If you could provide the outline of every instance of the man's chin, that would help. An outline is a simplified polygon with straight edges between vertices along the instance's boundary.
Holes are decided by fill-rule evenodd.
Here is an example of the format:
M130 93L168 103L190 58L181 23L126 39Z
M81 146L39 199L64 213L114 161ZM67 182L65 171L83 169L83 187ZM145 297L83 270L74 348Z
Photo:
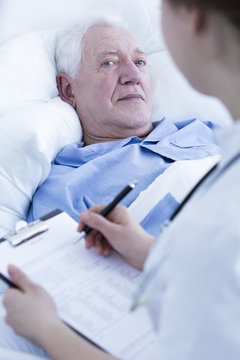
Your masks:
M135 111L130 113L126 113L124 122L127 127L130 127L134 129L143 128L150 128L151 122L150 114L142 111L138 111L138 109L135 109Z
M145 118L138 116L140 117L130 117L126 115L125 114L124 121L119 119L116 123L119 130L123 135L123 137L136 136L140 137L147 136L151 131L153 127L151 122L150 117Z

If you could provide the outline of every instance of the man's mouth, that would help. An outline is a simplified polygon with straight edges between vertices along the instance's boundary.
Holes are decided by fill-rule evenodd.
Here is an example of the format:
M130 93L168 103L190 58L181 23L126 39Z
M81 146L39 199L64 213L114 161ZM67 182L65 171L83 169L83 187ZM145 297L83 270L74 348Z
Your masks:
M118 99L118 101L131 100L137 99L144 100L141 94L135 93L133 94L129 94L125 96Z

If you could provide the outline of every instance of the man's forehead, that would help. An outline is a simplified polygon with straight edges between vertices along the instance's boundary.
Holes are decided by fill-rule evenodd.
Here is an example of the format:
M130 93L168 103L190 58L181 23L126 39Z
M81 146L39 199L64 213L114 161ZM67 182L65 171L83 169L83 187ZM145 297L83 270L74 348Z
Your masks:
M100 26L97 25L90 28L86 33L84 37L85 48L93 54L94 53L98 56L103 56L109 54L117 54L125 51L129 52L145 54L144 50L135 36L131 31L125 28L119 27L104 26L100 25Z

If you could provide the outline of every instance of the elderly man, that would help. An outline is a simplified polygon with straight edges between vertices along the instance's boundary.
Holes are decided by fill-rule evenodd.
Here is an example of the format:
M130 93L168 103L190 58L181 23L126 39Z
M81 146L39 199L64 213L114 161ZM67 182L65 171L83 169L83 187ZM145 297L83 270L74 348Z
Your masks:
M57 84L61 98L75 108L80 120L83 131L83 141L65 147L58 155L53 163L50 175L34 196L28 219L30 221L39 217L58 207L67 212L78 221L80 213L97 203L108 203L126 184L134 179L138 179L138 186L122 201L127 207L136 199L140 192L148 187L157 176L165 171L170 165L179 160L200 159L217 153L218 149L214 142L211 127L193 119L180 124L174 124L165 119L152 124L151 119L152 107L150 82L147 66L146 55L140 43L130 31L120 25L104 20L96 20L83 26L76 26L66 33L60 35L56 50L56 59L58 71ZM155 206L158 227L153 227L153 212L150 220L143 220L143 227L155 236L158 232L160 225L171 215L179 203L170 193Z

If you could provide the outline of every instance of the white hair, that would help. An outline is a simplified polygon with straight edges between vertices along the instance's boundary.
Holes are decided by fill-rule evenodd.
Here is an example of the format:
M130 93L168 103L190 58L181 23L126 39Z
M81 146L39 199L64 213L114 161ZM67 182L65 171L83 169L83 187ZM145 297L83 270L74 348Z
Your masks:
M56 39L55 58L56 65L57 69L57 73L65 73L71 77L75 78L79 70L82 58L82 40L84 36L89 28L95 25L103 25L113 27L122 27L127 28L127 27L122 18L110 16L106 14L102 15L81 18L78 23L67 27L58 31Z

